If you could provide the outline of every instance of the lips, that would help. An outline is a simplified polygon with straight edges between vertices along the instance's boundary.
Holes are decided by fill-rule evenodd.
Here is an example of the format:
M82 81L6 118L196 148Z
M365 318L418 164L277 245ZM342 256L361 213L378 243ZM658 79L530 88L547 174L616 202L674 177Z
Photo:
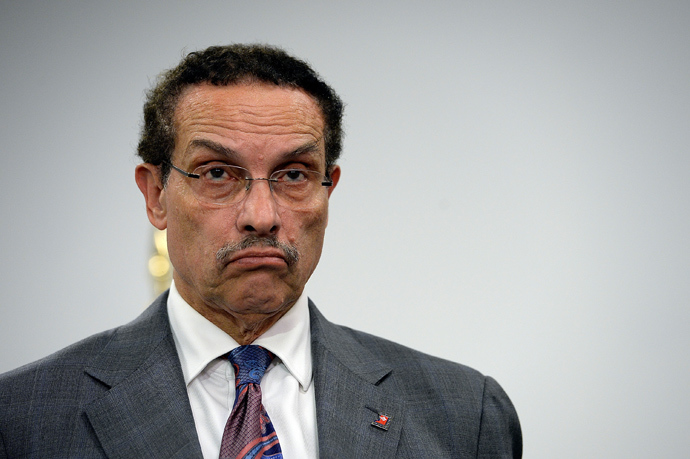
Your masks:
M279 249L262 247L260 248L252 248L241 250L235 253L227 260L229 264L245 265L250 266L259 266L263 265L276 266L284 266L288 264L285 254Z

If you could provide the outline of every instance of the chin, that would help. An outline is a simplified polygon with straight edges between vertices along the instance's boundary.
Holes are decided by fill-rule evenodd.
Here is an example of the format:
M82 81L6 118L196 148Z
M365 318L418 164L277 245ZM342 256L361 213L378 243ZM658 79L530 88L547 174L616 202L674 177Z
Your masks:
M293 303L299 298L302 290L298 292L288 288L283 284L279 286L257 282L243 284L242 290L231 289L225 297L226 303L239 313L249 313L268 314L276 312Z

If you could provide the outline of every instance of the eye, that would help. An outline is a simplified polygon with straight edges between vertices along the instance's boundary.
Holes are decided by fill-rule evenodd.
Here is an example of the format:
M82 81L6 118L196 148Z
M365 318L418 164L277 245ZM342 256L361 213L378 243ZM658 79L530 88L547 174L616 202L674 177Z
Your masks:
M278 171L276 179L282 182L293 183L300 183L308 180L307 171L298 169L291 169L287 170Z
M215 182L228 180L230 178L225 168L217 166L203 166L199 174L204 181Z
M222 179L227 173L223 168L219 167L214 167L209 169L206 173L206 177L210 179Z
M240 180L241 172L238 168L225 164L210 164L199 167L198 173L204 181L211 183L227 182L232 181Z

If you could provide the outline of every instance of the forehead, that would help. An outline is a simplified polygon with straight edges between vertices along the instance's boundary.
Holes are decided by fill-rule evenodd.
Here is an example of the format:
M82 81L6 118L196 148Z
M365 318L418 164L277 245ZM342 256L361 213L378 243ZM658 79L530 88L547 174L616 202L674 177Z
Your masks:
M184 148L199 140L211 140L233 149L238 148L249 151L260 147L264 153L272 149L293 148L306 143L319 144L323 152L323 139L324 121L322 113L314 99L302 90L260 83L248 83L225 86L202 84L189 87L182 94L175 111L176 151L180 147Z

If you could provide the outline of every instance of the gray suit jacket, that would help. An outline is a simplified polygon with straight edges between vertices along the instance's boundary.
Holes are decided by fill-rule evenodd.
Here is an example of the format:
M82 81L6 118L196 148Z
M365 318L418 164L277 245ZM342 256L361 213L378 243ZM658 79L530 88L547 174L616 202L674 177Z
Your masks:
M44 359L0 376L0 458L202 458L191 410L165 307L167 297L164 293L138 318L127 325L93 336ZM520 457L522 448L521 432L516 412L507 396L495 381L467 367L429 356L385 340L329 323L310 301L312 344L320 458L458 458ZM387 430L372 426L381 413L388 416Z

